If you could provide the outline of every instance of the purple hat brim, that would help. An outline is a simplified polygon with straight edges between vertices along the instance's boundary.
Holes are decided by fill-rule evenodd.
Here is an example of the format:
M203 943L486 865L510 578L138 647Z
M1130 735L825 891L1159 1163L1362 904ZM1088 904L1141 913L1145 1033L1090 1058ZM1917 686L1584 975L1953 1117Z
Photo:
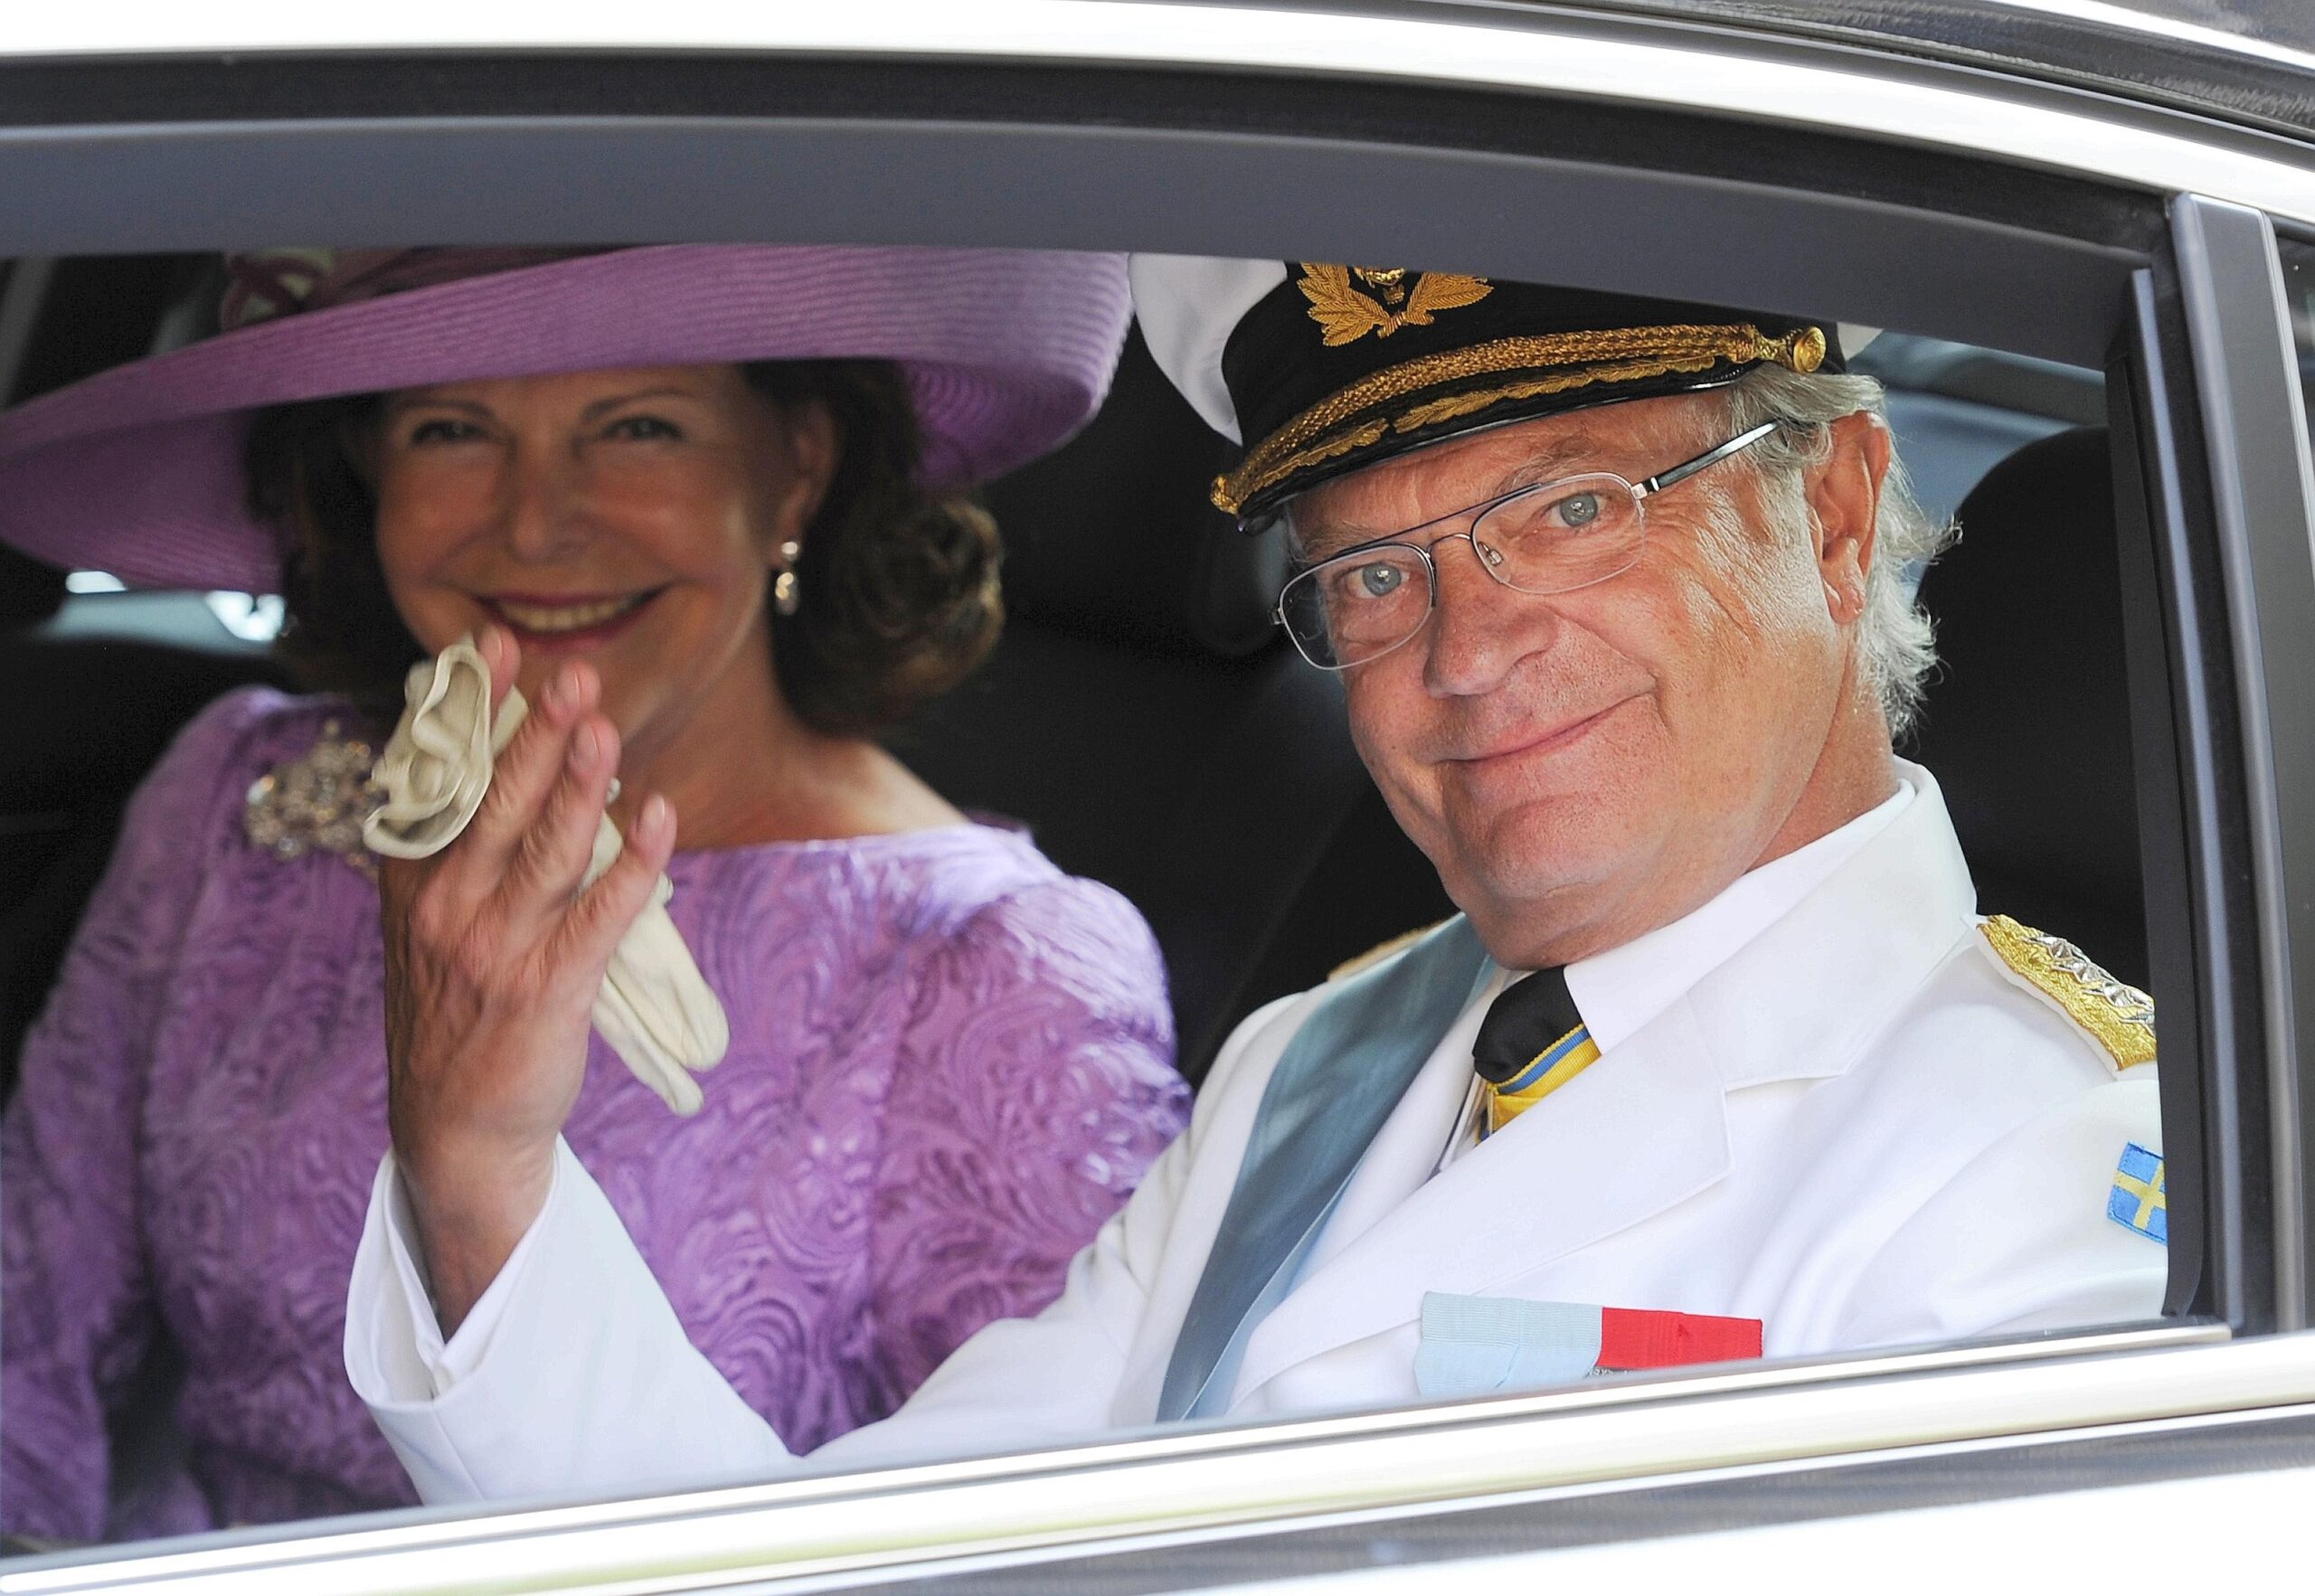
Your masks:
M268 405L445 382L596 369L818 358L883 358L902 366L923 433L922 479L942 488L988 480L1059 446L1089 420L1105 395L1130 312L1123 258L1103 254L892 247L689 245L619 250L461 280L264 322L107 372L0 414L0 540L53 564L105 570L137 586L265 591L279 585L275 534L247 513L241 457L251 413Z

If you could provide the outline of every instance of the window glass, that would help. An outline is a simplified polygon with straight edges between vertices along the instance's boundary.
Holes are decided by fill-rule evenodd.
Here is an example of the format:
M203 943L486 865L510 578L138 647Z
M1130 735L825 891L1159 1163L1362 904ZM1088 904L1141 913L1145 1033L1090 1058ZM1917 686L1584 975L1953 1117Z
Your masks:
M2167 1223L2101 373L1897 330L1855 333L1843 377L1750 325L1720 329L1768 381L1663 390L1667 409L1536 410L1470 432L1503 480L1356 496L1357 476L1316 480L1259 536L1215 504L1257 458L1224 443L1136 333L997 415L1008 379L948 408L955 371L729 357L364 392L253 415L211 464L236 485L199 533L128 548L112 524L41 546L76 562L64 615L24 643L16 669L68 685L55 715L19 719L0 887L7 1108L0 1528L26 1548L383 1512L430 1495L616 1494L636 1488L1073 1440L1148 1424L1434 1402L1766 1355L1808 1356L2153 1317ZM678 787L678 851L571 1034L554 1040L449 998L392 1006L379 888L440 868L380 858L475 822L490 738L471 661L419 676L439 740L390 744L406 668L486 622L522 645L533 736L556 724L543 660L593 662L628 795ZM418 1249L422 1178L373 1190L387 1145L387 1037L478 1014L428 1056L581 1061L544 1226L519 1256ZM619 285L587 302L620 326L675 288L601 251L286 251L220 275L181 263L103 335L108 370L152 347L174 361L373 271L438 296L518 271ZM1701 836L1712 887L1557 965L1448 920L1539 859L1679 855ZM1524 284L1301 263L1285 329L1375 361ZM1194 1091L1247 1093L1273 1066L1303 1071L1299 1140L1260 1176L1183 1157L1162 1220L1101 1233L1185 1125ZM537 1426L507 1458L581 1460L547 1481L385 1441L343 1373L349 1346L384 1409L472 1380ZM1855 716L1872 758L1831 820L1734 811L1724 793ZM1564 793L1548 757L1622 716L1621 748L1678 743L1701 774L1627 802L1617 755ZM1167 1236L1258 1234L1271 1206L1311 1221L1212 1293ZM1453 677L1436 628L1481 613L1517 643L1529 689ZM1327 604L1396 599L1365 676L1329 673ZM880 1447L869 1433L963 1346L966 1403ZM1358 1106L1328 1072L1384 1037L1407 1069ZM1281 590L1348 559L1303 638L1270 626ZM1457 830L1469 805L1526 816L1528 783L1575 818L1521 819L1501 845ZM373 770L435 803L380 841ZM749 647L781 706L706 690ZM504 1168L444 1155L430 1176L496 1198ZM487 952L532 947L475 897L463 907ZM761 750L846 747L817 786ZM951 272L997 284L1044 266L990 253ZM137 707L92 740L72 697ZM2012 1264L2062 1232L2070 1274ZM1599 380L1696 370L1692 348ZM1698 1221L1690 1204L1718 1186L1746 1216ZM835 462L880 446L874 495ZM1422 396L1452 420L1501 392ZM1852 647L1813 698L1791 681ZM1034 1321L1074 1278L1078 1317ZM1101 325L1125 337L1121 271ZM622 798L629 860L652 845ZM1063 272L1025 305L1084 292ZM1219 1123L1272 1111L1257 1090Z

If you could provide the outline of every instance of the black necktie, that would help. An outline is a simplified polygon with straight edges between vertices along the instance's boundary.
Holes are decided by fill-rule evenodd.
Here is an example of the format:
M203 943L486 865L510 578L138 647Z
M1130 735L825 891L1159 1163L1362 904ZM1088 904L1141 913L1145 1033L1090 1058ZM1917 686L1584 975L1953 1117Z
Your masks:
M1487 1101L1482 1135L1491 1133L1574 1076L1599 1056L1560 968L1543 968L1507 987L1489 1006L1473 1046L1474 1066L1482 1081Z

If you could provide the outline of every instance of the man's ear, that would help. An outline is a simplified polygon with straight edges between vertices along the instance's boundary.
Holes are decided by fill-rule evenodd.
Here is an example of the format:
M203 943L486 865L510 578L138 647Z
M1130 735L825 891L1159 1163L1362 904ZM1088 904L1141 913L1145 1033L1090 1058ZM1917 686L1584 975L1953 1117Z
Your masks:
M1830 458L1809 473L1806 488L1818 562L1832 619L1838 625L1850 625L1863 614L1866 581L1874 556L1879 500L1891 458L1891 438L1885 423L1877 416L1861 410L1830 423Z

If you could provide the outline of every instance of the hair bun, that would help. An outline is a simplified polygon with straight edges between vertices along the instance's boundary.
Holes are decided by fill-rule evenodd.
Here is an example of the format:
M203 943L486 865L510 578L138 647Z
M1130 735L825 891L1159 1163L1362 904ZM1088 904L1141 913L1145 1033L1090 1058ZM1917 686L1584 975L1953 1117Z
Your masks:
M907 390L898 369L883 363L828 361L750 367L750 379L778 403L827 405L843 444L837 471L805 538L797 567L800 604L797 615L774 621L774 653L783 690L798 716L817 731L835 735L869 735L901 721L962 681L990 653L1001 631L1000 536L989 513L963 495L931 495L916 484L919 442Z

